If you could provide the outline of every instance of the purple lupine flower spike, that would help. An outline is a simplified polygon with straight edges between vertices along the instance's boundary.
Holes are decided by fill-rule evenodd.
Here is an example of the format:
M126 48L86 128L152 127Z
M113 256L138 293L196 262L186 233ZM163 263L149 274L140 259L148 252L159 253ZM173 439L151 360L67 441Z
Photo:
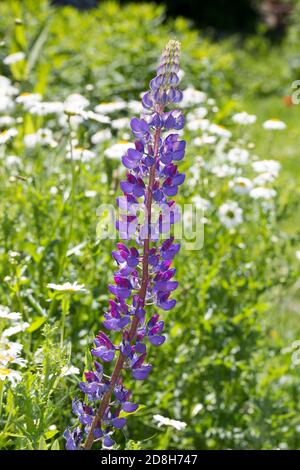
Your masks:
M134 413L138 408L138 404L131 401L131 392L125 388L121 377L126 370L131 370L132 377L136 380L145 380L153 368L147 361L147 345L158 347L164 343L166 338L163 334L164 322L156 312L147 318L147 304L155 305L162 310L171 310L177 302L171 297L178 284L174 279L176 270L170 266L181 246L171 237L159 244L160 234L170 233L170 226L179 220L179 212L172 197L176 195L185 177L178 169L177 164L185 155L185 142L174 132L184 127L184 118L180 110L174 109L165 110L166 107L178 103L182 98L182 93L178 87L179 79L177 73L179 69L180 44L172 39L167 45L161 57L156 76L150 81L150 90L143 95L142 104L146 111L144 115L131 119L131 128L135 141L135 148L130 148L122 158L123 165L127 170L126 176L120 184L123 195L117 198L117 205L120 211L120 217L116 224L122 242L118 243L112 255L118 266L114 276L114 284L107 286L113 297L109 302L109 309L105 312L103 325L108 330L123 332L119 346L115 345L105 333L100 331L95 338L91 354L97 359L94 363L94 371L84 372L85 379L78 387L87 397L83 402L76 398L73 401L73 410L80 424L72 430L68 428L65 432L67 450L90 449L95 441L101 440L104 447L111 447L116 443L111 437L115 429L122 429L126 424L124 413ZM98 361L105 363L116 360L112 375L109 380L103 373L103 367ZM140 208L145 215L143 221L138 215ZM167 137L163 137L163 131L167 131Z

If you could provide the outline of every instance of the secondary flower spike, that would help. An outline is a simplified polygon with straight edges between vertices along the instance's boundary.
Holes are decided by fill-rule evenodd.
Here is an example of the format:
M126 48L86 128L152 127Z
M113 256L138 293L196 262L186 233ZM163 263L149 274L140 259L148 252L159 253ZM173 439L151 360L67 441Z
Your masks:
M180 110L174 109L174 105L182 99L182 93L178 86L180 43L171 39L163 51L156 75L150 82L150 90L144 94L142 101L145 112L138 118L131 119L131 129L135 140L135 148L130 148L122 158L123 164L128 171L124 180L120 184L123 196L118 197L117 204L121 213L116 225L122 242L118 243L112 255L118 266L114 276L114 284L109 285L109 290L113 296L105 313L103 325L106 330L114 330L122 337L116 345L102 330L97 334L91 353L95 359L94 370L85 372L85 380L80 383L80 389L86 396L85 400L73 399L73 411L79 421L74 428L68 428L64 434L67 450L91 449L95 441L102 441L103 447L112 447L115 443L113 436L115 429L121 429L127 424L124 416L137 410L138 404L132 401L131 391L125 388L123 381L128 373L136 380L145 380L153 368L147 361L147 347L159 347L166 340L163 334L164 324L158 313L153 313L153 305L162 310L171 310L177 302L171 297L178 284L174 279L177 270L171 267L173 259L180 249L180 245L170 236L170 227L180 218L174 200L170 199L177 194L178 188L184 181L185 176L178 171L177 162L183 159L185 151L185 143L176 132L184 127L184 118ZM103 370L105 363L115 361L112 375L108 379ZM136 209L141 209L145 216L141 220ZM147 304L151 304L151 313L149 317ZM164 241L160 242L163 233Z

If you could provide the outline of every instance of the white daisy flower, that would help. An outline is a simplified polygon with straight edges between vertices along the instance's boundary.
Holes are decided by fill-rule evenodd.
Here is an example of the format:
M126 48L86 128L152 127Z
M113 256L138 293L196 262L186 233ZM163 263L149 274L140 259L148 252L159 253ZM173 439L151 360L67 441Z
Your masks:
M10 311L6 306L0 305L0 318L13 321L16 321L21 319L21 313L17 312L10 312Z
M248 114L247 112L243 111L244 112L237 113L232 116L232 118L233 122L234 122L241 125L250 125L256 122L257 116L255 115Z
M25 59L25 53L20 51L15 53L14 53L7 56L3 59L3 63L6 65L12 65Z
M32 105L28 111L33 115L44 116L51 114L62 114L64 111L64 103L58 101L48 102L37 101L32 104Z
M222 126L215 124L211 124L209 127L209 131L213 134L214 134L220 137L229 138L231 137L232 133L228 130Z
M8 127L13 126L14 122L15 124L15 119L13 117L6 115L0 117L0 128L4 127ZM1 98L0 96L0 100L1 102Z
M157 414L153 416L153 420L158 423L158 427L167 426L169 426L179 431L180 431L186 428L187 424L184 422L164 417L158 414Z
M208 200L204 198L203 198L199 195L194 195L191 200L195 204L196 208L200 209L204 211L208 210L211 206L211 202Z
M18 371L13 368L15 366L26 367L26 360L21 357L21 353L23 346L19 343L10 341L2 334L0 341L0 380L4 381L7 380L10 382L12 387L13 387L22 380L22 375Z
M194 120L187 121L186 126L188 130L192 131L196 131L203 130L201 131L207 130L210 124L209 120L205 119L192 119Z
M68 146L67 149L66 158L70 160L73 156L73 161L80 161L84 163L90 162L91 160L95 159L97 155L96 152L86 149L79 147L73 148L71 154L71 151Z
M278 119L273 118L268 120L263 123L263 128L267 130L283 130L287 128L286 124Z
M110 123L110 119L109 117L99 113L96 113L90 110L86 112L86 119L94 120L95 121L102 124L108 124Z
M108 114L125 109L127 107L127 103L126 102L122 100L117 100L119 101L115 101L107 103L102 103L96 106L95 109L96 113L104 114Z
M16 103L21 104L24 108L25 110L29 111L32 106L36 103L41 101L42 97L39 93L22 93L15 99Z
M215 167L211 168L211 172L220 178L223 178L235 175L237 173L237 169L229 165L224 163L224 164L213 166Z
M111 129L104 129L97 132L91 136L91 142L95 145L96 145L102 142L110 140L112 138L112 134L110 130Z
M85 197L89 198L93 198L97 196L97 191L93 190L86 190L84 193Z
M228 159L231 163L238 164L242 164L242 165L247 163L249 156L249 152L248 150L236 147L231 149L230 149L228 153Z
M253 183L248 178L242 177L237 177L232 181L230 181L229 185L233 190L236 194L242 195L247 194L250 192L253 187Z
M25 331L29 326L29 323L27 322L18 322L18 324L5 329L5 330L2 331L2 336L5 337L9 337L21 332Z
M141 114L144 110L144 109L141 102L136 100L131 100L127 103L127 107L130 112L130 113L135 114Z
M73 93L67 97L64 103L64 112L67 114L73 115L80 114L88 107L90 103L89 100L82 95L78 93Z
M66 293L71 293L80 292L84 293L87 292L84 285L83 284L79 284L76 282L73 283L67 282L63 284L47 283L47 287L53 290Z
M130 123L130 119L128 117L124 117L122 118L116 119L111 122L111 124L112 128L120 130L128 127Z
M269 183L273 183L275 179L275 177L273 174L266 172L260 174L254 178L253 183L256 186L263 186Z
M18 371L11 369L3 367L2 368L0 364L0 380L4 381L4 380L8 379L13 387L15 387L22 379L22 375Z
M192 110L192 111L188 113L186 117L187 121L191 120L204 119L208 112L206 108L202 106Z
M51 130L46 128L41 128L35 133L25 135L24 139L24 143L25 147L29 148L33 148L38 145L45 146L49 146L53 148L57 147L57 143L53 138L53 134Z
M184 90L183 94L183 98L181 102L179 104L180 107L189 107L201 104L206 101L207 95L203 92L199 90L197 90L192 87L189 87Z
M80 369L74 366L70 365L68 366L64 366L61 371L61 377L63 377L71 375L76 375L80 374Z
M252 167L255 172L260 173L268 173L276 177L278 176L281 168L281 164L277 161L273 160L261 160L252 163Z
M2 113L6 113L11 112L14 108L15 104L13 100L10 96L4 95L0 95L0 112Z
M107 158L119 160L126 153L129 148L135 148L134 144L127 141L121 141L119 142L112 145L112 146L105 150L104 154Z
M18 132L16 128L10 128L0 133L0 144L4 144L11 140L13 138L18 134Z
M254 199L260 199L269 200L275 197L277 193L273 188L259 187L255 187L257 188L253 188L250 192L250 196Z
M205 134L201 137L197 137L191 142L196 146L200 146L214 144L217 140L216 136L212 136L206 135Z
M233 201L229 201L220 206L218 213L221 224L230 229L235 227L239 225L243 222L243 210L238 206L237 202Z

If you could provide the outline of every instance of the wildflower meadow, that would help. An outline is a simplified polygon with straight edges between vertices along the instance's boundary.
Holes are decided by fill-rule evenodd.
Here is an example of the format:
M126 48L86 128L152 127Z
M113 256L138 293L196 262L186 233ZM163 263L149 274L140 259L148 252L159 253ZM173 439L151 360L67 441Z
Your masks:
M299 181L300 109L298 105L300 3L295 0L285 36L275 43L260 24L255 33L216 37L181 16L169 16L163 4L104 1L91 10L80 11L71 6L59 7L45 0L0 1L0 424L0 450L9 450L300 450L300 283Z

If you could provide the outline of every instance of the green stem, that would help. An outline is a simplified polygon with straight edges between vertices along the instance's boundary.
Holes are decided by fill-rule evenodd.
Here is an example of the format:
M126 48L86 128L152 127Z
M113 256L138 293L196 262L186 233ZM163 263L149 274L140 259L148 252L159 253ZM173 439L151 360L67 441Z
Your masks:
M64 246L64 251L62 256L59 270L58 275L58 281L62 274L64 267L68 249L72 238L74 221L75 205L75 199L76 179L76 175L74 158L72 140L72 129L71 127L70 116L68 120L69 130L69 142L70 146L71 166L72 177L71 186L71 211L70 226L68 236Z
M68 316L70 305L70 299L68 294L67 294L63 296L62 303L62 309L61 326L60 345L61 350L63 348L64 340L65 321L67 314Z
M73 232L74 219L75 209L75 203L76 181L76 172L74 158L72 140L72 130L71 126L70 117L68 118L69 132L69 139L71 162L71 189L70 193L71 205L71 213L69 231L68 236L63 248L63 252L60 258L60 262L59 269L57 277L57 281L58 283L63 272L66 260L68 249L72 238ZM54 298L48 314L49 318L51 316L57 305L56 299Z

